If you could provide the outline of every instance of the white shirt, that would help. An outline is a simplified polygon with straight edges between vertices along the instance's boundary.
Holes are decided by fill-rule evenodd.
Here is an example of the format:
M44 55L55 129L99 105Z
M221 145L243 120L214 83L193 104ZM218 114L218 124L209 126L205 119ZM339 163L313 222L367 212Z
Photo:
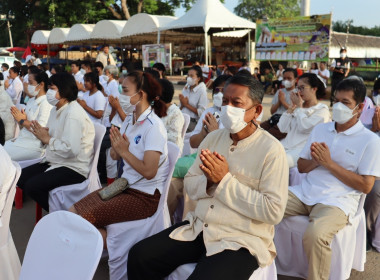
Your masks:
M276 75L278 81L282 81L283 79L283 75L284 69L282 70L277 70Z
M285 88L282 88L281 91L283 91L285 94L285 99L288 104L292 104L291 97L290 99L291 93L291 92L295 90L296 89L290 90L290 91ZM282 114L288 110L281 104L277 110L273 115L276 114ZM272 105L276 104L278 101L279 89L274 96L272 100Z
M216 112L221 113L221 109L215 106L214 106L207 108L202 114L197 123L194 129L191 133L191 135L199 134L204 126L203 121L204 120L207 113L209 113L213 114ZM220 119L218 119L219 129L224 128L224 127Z
M119 98L120 92L119 94L118 86L118 82L114 79L108 82L107 82L104 88L104 90L107 96L109 96L111 95L116 98ZM106 127L110 127L111 124L109 120L109 117L112 111L112 108L110 104L108 104L105 112L104 113L104 120L105 118L104 124ZM115 125L119 127L121 126L121 122L119 125L115 124ZM117 121L117 119L114 120Z
M9 75L9 70L7 70L1 73L3 73L3 80L6 81L4 80L8 79Z
M76 74L72 73L73 77L75 78L76 82L81 83L83 86L84 84L84 76L79 70ZM78 98L82 98L84 93L83 91L78 91Z
M134 156L140 160L143 160L145 151L157 151L161 153L159 161L159 164L163 163L158 169L156 176L149 181L145 178L130 187L152 195L157 188L161 194L168 174L169 162L167 158L168 153L167 146L167 132L160 118L152 110L150 107L142 113L136 123L133 126L133 114L127 116L120 130L121 133L126 135L130 143L129 150ZM132 184L142 178L142 175L135 170L124 160L124 164L122 177L127 179L130 184Z
M330 76L330 71L328 69L324 69L326 70L320 71L322 75L327 77L327 79L324 78L320 76L322 80L323 80L326 85L327 85L327 80ZM319 73L318 71L317 75Z
M4 89L3 81L1 81L2 85L0 87L0 116L4 124L5 130L5 139L6 141L10 139L14 138L16 123L11 113L10 108L14 105L9 95Z
M207 89L204 83L202 81L200 84L195 87L194 87L192 91L188 85L187 85L183 88L182 92L183 96L188 97L189 103L193 107L197 108L198 114L196 114L188 109L188 108L183 107L181 112L188 114L192 118L199 119L199 116L201 116L203 112L207 107L208 106Z
M49 79L52 75L50 71L48 70L47 70L44 72L48 75Z
M52 137L49 142L46 149L46 159L50 164L51 166L48 170L60 167L67 167L77 172L87 178L90 170L90 165L94 155L93 145L94 147L95 130L94 125L83 108L76 101L72 101L59 109L53 108L50 115L47 126L49 129L49 135Z
M43 95L36 99L35 97L31 98L26 105L25 112L29 121L36 120L42 127L46 127L48 120L50 116L50 113L53 108L53 106L49 104L47 100L46 95ZM19 136L17 138L14 143L14 146L25 147L31 150L40 151L44 148L40 140L35 137L33 133L30 132L27 128L23 127L20 132Z
M99 78L99 82L102 86L104 90L107 84L107 82L104 77L106 76L104 75L100 75Z
M300 158L311 160L310 147L313 142L322 142L326 143L330 151L332 160L344 168L361 175L367 175L380 177L380 140L378 136L364 127L359 120L354 126L344 132L338 133L335 129L335 122L331 122L317 125L311 133L305 146L300 155ZM325 168L320 166L309 172L299 185L289 187L289 190L297 196L301 201L307 205L314 205L318 203L338 207L347 215L354 215L357 210L361 192L346 185Z
M182 131L184 123L184 119L183 115L181 111L176 104L173 104L168 107L167 112L167 116L161 118L162 121L167 131L167 135L168 141L172 142L175 144L182 150L183 146L183 142L184 140L182 137Z
M202 74L204 78L208 78L209 72L210 70L208 66L207 65L203 65L205 66L201 67L203 74ZM205 72L207 73L204 73Z
M14 79L9 81L9 85L10 84L7 90L6 90L11 98L14 105L21 103L20 102L20 101L23 89L23 85L19 77L18 76Z
M110 64L109 65L116 65L116 64L113 57L110 53L108 55L103 52L105 51L101 51L97 56L96 58L96 62L98 61L102 62L102 63L105 68L108 64L107 62L107 58L111 59L110 60Z
M2 188L5 187L9 187L12 183L16 172L16 168L15 167L12 163L11 159L7 153L4 149L2 145L0 145L0 193L2 192ZM0 218L2 213L3 208L2 208L5 204L5 199L8 197L5 195L1 196L0 199ZM3 200L1 200L2 197Z
M39 58L35 58L34 65L37 66L41 64L42 64L42 62Z
M292 114L286 113L288 112L283 113L277 125L279 129L282 133L287 133L287 136L280 141L286 150L302 149L306 143L309 135L313 129L317 124L331 121L329 109L324 103L319 103L313 107L307 108L297 108Z
M28 81L29 75L30 74L26 74L23 79L23 83L25 83L29 84L29 79Z
M83 94L83 95L81 99L85 101L87 105L95 111L99 111L99 110L103 111L103 115L104 114L105 108L107 101L103 94L99 91L98 91L91 95L89 91L88 91ZM98 119L93 116L87 112L88 115L93 122L97 123L101 123L102 118Z

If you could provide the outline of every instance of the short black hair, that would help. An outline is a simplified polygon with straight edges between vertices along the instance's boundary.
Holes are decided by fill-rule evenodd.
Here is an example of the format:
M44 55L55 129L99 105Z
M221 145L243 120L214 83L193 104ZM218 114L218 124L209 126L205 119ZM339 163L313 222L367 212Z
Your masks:
M148 69L143 72L151 74L156 80L158 80L160 79L160 75L158 71L153 69Z
M16 75L20 75L20 68L16 66L11 67L9 70L13 70L11 71L18 74Z
M252 76L240 75L236 75L231 77L226 81L225 88L229 87L228 86L228 85L233 84L244 86L249 88L249 97L255 102L257 102L261 104L264 96L264 89L262 84Z
M81 62L79 61L73 61L69 64L72 65L73 65L73 64L80 68L81 66Z
M48 63L45 62L41 64L41 65L44 71L45 69L45 71L49 70L49 66Z
M2 63L2 65L0 65L8 70L9 69L9 65L6 63Z
M85 60L81 62L81 65L83 65L87 68L92 68L92 64L91 61Z
M89 82L93 84L97 87L98 90L102 90L104 88L100 85L99 80L99 75L97 73L93 72L89 72L84 75L84 81L85 81Z
M174 94L174 87L172 83L169 80L165 79L160 79L158 80L162 88L162 91L161 100L167 104L171 102L173 102L172 101Z
M55 74L50 78L50 84L57 86L59 93L61 97L66 99L70 102L76 100L78 95L78 88L75 80L73 76L68 73L64 72L59 73Z
M238 68L234 66L229 66L227 67L227 71L228 71L233 75L234 75L238 72Z
M378 78L375 82L373 88L374 91L378 91L380 88L380 78Z
M34 75L35 80L39 85L42 82L44 82L44 91L47 92L49 83L49 78L47 74L43 71L40 71L40 72Z
M54 68L56 73L64 72L64 69L62 65L61 64L57 64L57 65L52 66L51 70L52 69Z
M102 62L98 61L94 63L94 67L97 68L98 67L102 69L104 69L104 66Z
M292 72L294 76L294 78L297 78L298 77L297 70L292 68L286 68L283 72L284 75L286 72Z
M0 144L3 145L5 144L5 127L3 122L0 116Z
M26 65L22 65L21 68L21 76L23 76L23 77L28 74L28 66Z
M163 63L158 63L160 62L156 63L151 67L154 68L155 68L159 70L160 71L161 71L165 72L166 70L166 69Z
M197 65L193 65L189 70L190 72L190 70L194 70L195 71L198 78L200 78L200 82L203 82L203 72L201 67Z
M363 103L365 99L366 95L366 87L364 83L360 78L356 76L357 77L350 76L350 77L345 79L338 83L336 90L337 91L351 91L355 92L353 97L357 104Z
M231 76L229 75L221 75L215 79L213 83L213 94L218 86L219 88L220 86L220 85L226 82Z
M252 74L247 69L243 69L239 71L234 75L242 75L251 76Z
M28 67L28 72L29 70L31 74L35 74L41 71L37 66L33 65L32 65Z

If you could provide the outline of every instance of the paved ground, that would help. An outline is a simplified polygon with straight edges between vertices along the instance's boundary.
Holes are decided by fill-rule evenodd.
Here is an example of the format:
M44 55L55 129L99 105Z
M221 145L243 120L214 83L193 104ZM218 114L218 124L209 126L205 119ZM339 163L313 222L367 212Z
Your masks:
M24 204L24 208L19 210L13 209L10 224L10 228L21 262L23 258L29 238L33 230L35 218L35 204L30 198L25 198ZM364 272L352 271L350 279L353 280L371 280L380 279L380 253L374 252L369 252L367 255L367 260ZM104 280L109 279L108 274L108 268L107 259L102 259L95 274L94 280ZM264 116L263 120L266 120L270 116L269 110L272 96L266 95L263 101L264 109ZM174 101L178 104L178 94L181 92L182 86L175 85L176 93ZM300 279L298 278L279 276L280 280ZM211 95L209 92L209 100L211 100Z

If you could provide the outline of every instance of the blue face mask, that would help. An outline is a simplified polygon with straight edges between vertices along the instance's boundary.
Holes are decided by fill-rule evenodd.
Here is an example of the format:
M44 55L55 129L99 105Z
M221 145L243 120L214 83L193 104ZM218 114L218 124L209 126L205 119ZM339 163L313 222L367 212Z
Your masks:
M122 92L122 86L120 83L118 86L118 90L121 95Z

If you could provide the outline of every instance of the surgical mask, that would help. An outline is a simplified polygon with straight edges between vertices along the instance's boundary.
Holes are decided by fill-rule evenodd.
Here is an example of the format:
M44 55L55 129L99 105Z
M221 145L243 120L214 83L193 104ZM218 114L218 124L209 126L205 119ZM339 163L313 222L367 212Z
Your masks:
M37 91L35 90L38 85L37 86L29 85L28 84L28 89L29 95L33 96L34 98L37 94L38 96L38 94L40 90Z
M118 86L118 90L121 95L122 92L122 86L120 83Z
M342 103L340 102L338 102L333 105L332 113L333 115L332 117L335 122L339 124L343 124L347 122L353 117L358 113L353 114L352 112L355 110L358 105L353 109L351 109Z
M187 77L187 84L190 86L194 86L196 82L195 81L193 78L189 77Z
M219 108L223 107L222 106L223 98L223 93L219 92L219 93L213 95L213 102L214 106L215 106Z
M103 77L106 82L110 81L109 80L109 77L105 75Z
M293 65L292 67L293 69L297 69L297 65Z
M222 123L224 127L230 131L230 133L234 134L240 131L245 128L247 124L244 120L246 110L241 108L235 107L228 105L226 105L221 107L221 114L220 118Z
M340 56L341 58L345 58L346 57L346 53L341 53Z
M258 70L254 70L254 73L257 74L258 72Z
M293 87L294 83L294 81L284 80L283 79L282 84L286 89L288 89L292 87Z
M80 73L83 75L87 74L86 73L86 70L84 69L80 69Z
M130 102L130 97L123 94L120 94L119 98L119 102L121 107L124 112L128 114L128 113L132 113L135 109L135 105L132 105Z
M52 105L52 106L56 106L56 104L60 101L55 97L57 92L57 91L50 89L46 92L46 95L48 103Z
M123 69L122 72L123 75L127 75L128 71L125 69Z
M376 93L378 92L373 92L373 98L375 105L380 106L380 94Z

